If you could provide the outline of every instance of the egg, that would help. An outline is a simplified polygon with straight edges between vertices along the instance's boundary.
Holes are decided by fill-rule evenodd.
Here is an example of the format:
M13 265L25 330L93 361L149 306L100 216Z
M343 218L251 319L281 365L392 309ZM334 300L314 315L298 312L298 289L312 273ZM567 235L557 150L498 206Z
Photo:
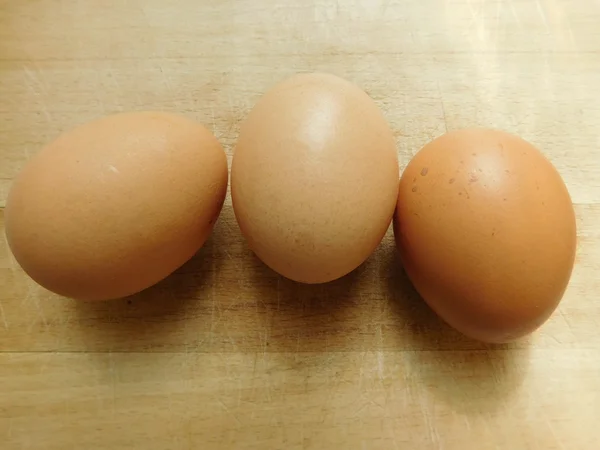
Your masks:
M546 321L558 305L568 284L574 263L576 244L576 224L574 210L567 188L554 166L533 145L518 137L502 131L487 129L466 129L448 133L427 144L415 155L402 174L394 223L396 242L407 274L422 297L439 316L462 333L478 340L495 343L507 342L531 333Z
M226 194L228 172L225 153L216 138L203 126L186 118L171 114L155 112L117 114L89 122L63 134L36 154L15 179L8 196L5 214L5 224L8 241L16 259L27 274L42 286L61 295L78 299L99 300L123 297L140 291L160 281L188 260L204 244L218 216Z
M399 170L394 136L381 112L371 98L354 84L330 74L301 74L292 77L275 86L259 100L242 125L232 161L231 190L234 211L241 230L251 248L264 263L287 278L304 283L323 283L342 277L363 263L379 244L392 220L399 185Z

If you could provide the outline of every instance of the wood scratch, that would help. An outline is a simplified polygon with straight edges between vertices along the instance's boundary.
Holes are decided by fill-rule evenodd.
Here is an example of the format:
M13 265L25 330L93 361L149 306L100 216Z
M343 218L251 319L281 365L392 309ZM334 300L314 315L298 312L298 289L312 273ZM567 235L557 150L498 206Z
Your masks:
M496 13L495 28L495 45L494 50L497 51L499 47L500 33L500 18L502 14L502 11L504 7L504 3L502 2L498 2L497 7Z
M436 429L435 424L431 422L432 417L431 413L424 402L419 403L421 407L420 409L425 422L427 427L427 430L430 441L434 444L439 444L439 436Z
M232 257L232 256L229 251L225 248L224 247L224 252L228 258L230 260L231 260L238 272L242 272L242 269L239 264L237 259Z
M148 14L147 13L146 8L143 4L141 5L140 6L140 11L145 22L147 26L151 26L151 25Z
M9 264L9 268L13 269L15 268L15 264L14 257L11 251L8 251L8 257L7 259ZM6 236L6 233L0 233L2 235L3 243L4 248L10 248L8 242L8 240ZM4 206L0 200L0 207L4 207Z
M224 315L231 310L232 310L233 306L231 304L228 306L224 308L226 309L221 309L220 306L217 307L218 311L218 317L215 319L217 320L211 319L211 327L210 332L212 335L214 328L215 328L220 324L223 319ZM234 301L239 300L238 296Z
M209 106L210 110L212 123L212 129L213 135L219 139L222 137L217 127L216 118L214 111L214 109L212 105Z
M560 308L559 311L561 317L562 317L570 332L574 335L575 335L574 329L567 316Z
M107 110L104 102L102 99L102 95L97 92L97 97L96 97L100 106L100 108L102 112L103 116L107 114Z
M233 103L231 94L229 92L228 96L228 100L229 110L232 115L235 115L236 112L235 111Z
M39 301L39 296L35 295L34 288L30 282L27 287L27 293L23 303L29 303L33 302L38 314L37 316L42 322L45 328L49 327L45 315ZM30 331L36 323L34 319L30 324L28 329Z
M400 446L397 439L396 428L392 422L390 426L391 432L391 434L395 450L396 449L400 449ZM389 416L386 418L386 422L390 423L391 419Z
M8 321L7 321L5 312L1 300L0 303L0 314L2 317L2 321L5 329L8 330L9 328Z
M559 437L555 433L553 428L546 415L542 414L543 419L548 428L550 433L554 439L555 442L560 450L564 450L566 448L565 447Z
M269 333L268 329L265 329L264 333L261 333L260 336L262 343L262 351L263 355L267 355L265 354L268 353L268 349Z
M227 325L227 321L222 322L222 327L225 333L225 335L232 347L232 350L237 350L237 345L231 334L229 329ZM219 321L220 323L220 318Z
M52 122L52 119L47 107L45 100L47 94L47 90L44 85L34 72L26 66L24 64L23 69L26 76L29 80L28 87L37 98L40 101L41 111L44 115L48 123Z
M521 22L519 16L516 11L515 9L514 2L511 0L509 0L509 3L513 17L517 23L520 29L522 28Z
M351 417L354 419L358 418L359 414L368 406L369 402L365 402L353 413Z
M478 27L478 19L475 8L474 9L473 4L471 0L468 0L467 2L471 16L472 23L474 23L475 27Z
M548 337L554 342L558 344L564 344L557 337L550 333L546 336Z
M463 421L465 425L466 429L470 431L471 429L471 423L468 416L464 416L463 419Z
M391 0L384 0L381 6L380 7L380 13L383 17L386 14L391 2Z
M576 48L576 41L574 36L573 33L571 22L567 19L566 21L568 34L569 34L570 42L574 48L575 46Z
M439 80L438 81L437 86L438 90L438 94L440 98L440 103L442 111L442 115L444 122L444 127L446 132L448 132L447 118L446 113L442 89Z
M536 0L536 6L539 14L548 33L550 34L550 29L546 15L541 5L540 0Z
M226 412L233 417L237 424L241 426L242 424L237 415L233 413L229 407L219 398L217 400L224 410Z
M212 346L214 334L215 320L215 314L217 309L219 309L219 305L217 304L216 295L216 289L211 289L211 318L209 336L209 342ZM211 258L211 267L210 271L211 275L211 286L216 286L216 263L214 258Z
M257 296L255 306L256 304L256 310L258 314L260 311L261 304L264 309L267 309L267 306L264 300L263 296Z
M378 351L377 354L378 378L379 376L380 381L383 381L385 377L384 369L385 365L385 359L382 351Z
M281 279L278 276L277 281L276 287L277 293L277 311L280 311L281 292L280 283Z
M109 371L111 383L112 403L112 413L114 417L116 414L116 380L115 369L112 350L108 352L109 366Z
M8 425L7 436L10 438L14 437L13 436L13 419L14 418L10 417L7 419L9 420Z

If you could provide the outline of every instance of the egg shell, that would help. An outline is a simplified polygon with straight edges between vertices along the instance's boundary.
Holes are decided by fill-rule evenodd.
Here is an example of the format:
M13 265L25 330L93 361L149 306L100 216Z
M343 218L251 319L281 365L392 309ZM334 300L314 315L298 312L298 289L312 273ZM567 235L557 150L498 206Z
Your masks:
M307 283L327 282L347 274L366 260L380 242L391 222L398 190L399 172L394 136L380 110L366 93L350 82L329 74L301 74L293 77L274 87L261 98L242 125L232 164L232 198L235 214L242 232L256 255L271 268L290 279Z
M8 197L5 214L6 233L10 247L20 265L35 281L50 290L68 297L93 300L123 297L140 291L164 278L188 260L204 244L217 218L225 198L228 174L226 156L219 142L206 128L186 118L156 111L113 115L90 122L63 134L33 157L15 180Z
M407 273L417 290L434 311L456 329L473 338L489 342L507 342L530 333L546 321L559 303L567 286L574 263L576 244L576 226L574 210L567 188L556 169L534 146L520 138L498 130L468 129L450 132L427 144L410 162L402 175L394 224L397 244Z

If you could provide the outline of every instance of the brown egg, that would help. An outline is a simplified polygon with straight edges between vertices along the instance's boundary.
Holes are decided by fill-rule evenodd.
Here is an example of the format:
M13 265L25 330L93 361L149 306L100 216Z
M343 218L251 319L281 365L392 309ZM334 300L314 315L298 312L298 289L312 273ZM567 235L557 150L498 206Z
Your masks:
M167 113L146 112L113 115L78 127L64 134L39 152L26 166L14 182L8 197L5 216L8 241L17 261L32 278L47 289L68 297L91 300L117 298L138 292L163 279L189 259L205 242L218 216L225 196L227 183L227 164L224 151L214 136L202 126L186 118Z
M557 306L567 286L574 262L576 243L576 227L574 211L568 191L557 170L535 147L520 138L501 131L481 129L468 129L448 133L428 144L411 160L401 178L394 228L398 247L407 273L417 290L434 311L456 329L473 338L490 342L506 342L528 334L545 322Z
M308 283L328 282L347 274L366 260L380 242L391 222L398 190L398 164L394 137L380 110L365 92L349 82L328 74L305 74L295 76L274 87L262 97L243 124L232 162L232 197L235 214L241 229L251 248L262 261L279 273L293 280Z

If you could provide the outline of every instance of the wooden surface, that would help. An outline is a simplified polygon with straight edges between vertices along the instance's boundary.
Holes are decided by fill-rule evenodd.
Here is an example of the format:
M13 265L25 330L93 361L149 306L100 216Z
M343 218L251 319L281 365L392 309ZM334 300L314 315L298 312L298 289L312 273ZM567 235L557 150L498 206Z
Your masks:
M358 83L379 103L395 130L402 167L423 144L446 130L472 125L496 126L518 134L542 148L563 174L576 205L579 233L577 264L564 301L548 323L530 338L509 346L489 347L468 340L442 324L416 296L399 267L389 232L376 254L361 268L343 280L321 286L298 286L266 270L249 252L241 239L228 199L212 239L192 261L163 283L131 299L90 305L56 297L33 284L17 266L0 237L0 448L5 449L334 449L587 449L600 449L600 227L600 3L593 0L349 0L345 1L229 0L113 0L0 0L0 203L4 202L10 182L27 159L61 131L102 114L125 110L156 109L179 112L210 125L231 154L241 120L261 93L274 83L298 71L329 71Z

